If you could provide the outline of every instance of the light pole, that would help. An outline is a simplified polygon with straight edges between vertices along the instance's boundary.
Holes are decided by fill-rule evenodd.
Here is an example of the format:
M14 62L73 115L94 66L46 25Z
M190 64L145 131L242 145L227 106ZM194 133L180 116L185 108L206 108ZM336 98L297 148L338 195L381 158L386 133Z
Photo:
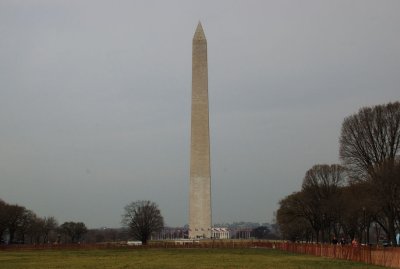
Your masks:
M367 245L367 234L366 219L366 208L364 207L362 208L363 210L364 226L365 236L365 245Z

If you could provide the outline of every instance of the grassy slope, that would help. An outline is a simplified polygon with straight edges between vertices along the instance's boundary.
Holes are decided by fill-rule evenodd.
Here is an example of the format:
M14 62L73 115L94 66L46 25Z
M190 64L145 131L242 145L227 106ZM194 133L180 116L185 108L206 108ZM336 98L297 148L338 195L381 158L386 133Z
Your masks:
M198 268L242 268L311 269L324 268L328 269L339 268L341 269L354 268L372 269L381 267L349 262L345 261L325 259L318 257L304 256L281 252L276 250L256 249L160 249L125 250L122 249L118 250L95 250L55 251L30 251L0 252L0 269L11 269L28 268L32 269L41 268L73 268L75 269L84 268L187 268L191 269Z

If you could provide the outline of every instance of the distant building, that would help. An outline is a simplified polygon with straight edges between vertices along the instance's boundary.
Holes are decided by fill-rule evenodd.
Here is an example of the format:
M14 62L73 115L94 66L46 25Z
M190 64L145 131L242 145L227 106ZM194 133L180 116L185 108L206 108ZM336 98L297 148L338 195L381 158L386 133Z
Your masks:
M232 238L237 239L248 239L252 238L252 232L253 228L237 228L235 229L231 229L231 230L233 234Z
M212 228L212 238L217 239L230 239L230 232L228 228Z

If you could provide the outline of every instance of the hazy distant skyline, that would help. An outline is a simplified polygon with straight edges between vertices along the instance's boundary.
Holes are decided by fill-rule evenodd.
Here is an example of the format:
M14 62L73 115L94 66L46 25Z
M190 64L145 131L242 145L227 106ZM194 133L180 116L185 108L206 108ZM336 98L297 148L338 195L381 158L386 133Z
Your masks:
M315 164L339 162L338 156L340 128L345 117L357 112L358 108L400 100L400 68L399 1L338 0L334 1L253 1L93 1L39 0L23 1L1 0L0 8L0 199L25 206L41 216L55 216L60 223L67 221L83 221L89 227L119 227L124 205L139 199L152 200L159 205L167 226L182 226L188 223L191 68L192 39L197 23L201 20L208 44L212 197L213 223L240 221L272 222L279 200L300 188L305 172Z

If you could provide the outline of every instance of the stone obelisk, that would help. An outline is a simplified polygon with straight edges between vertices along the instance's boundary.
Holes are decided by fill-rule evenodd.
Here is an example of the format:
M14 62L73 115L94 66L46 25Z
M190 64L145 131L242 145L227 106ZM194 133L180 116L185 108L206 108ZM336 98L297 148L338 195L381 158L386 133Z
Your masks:
M210 163L209 117L208 98L208 75L207 52L207 43L201 23L199 22L193 38L192 57L192 89L191 122L191 148L190 171L189 232L189 238L211 238L211 186Z

